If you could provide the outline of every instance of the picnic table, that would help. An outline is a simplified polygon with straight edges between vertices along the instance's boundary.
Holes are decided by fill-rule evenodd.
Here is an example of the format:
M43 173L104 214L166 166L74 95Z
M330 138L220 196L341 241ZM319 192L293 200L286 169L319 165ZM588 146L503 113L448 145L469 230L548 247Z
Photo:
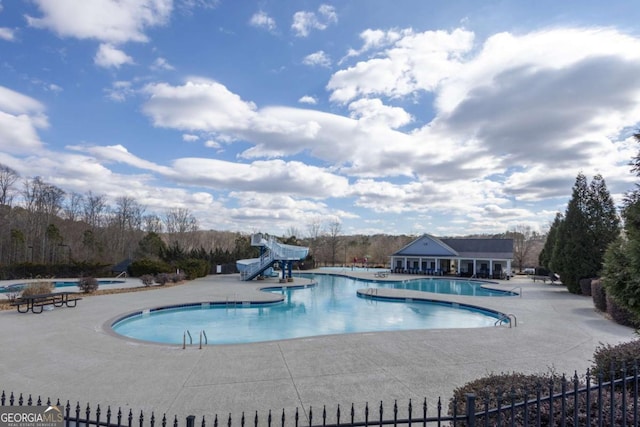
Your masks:
M40 294L21 297L9 305L16 306L18 312L22 313L26 313L30 311L37 314L43 312L44 306L51 305L55 307L74 307L77 305L77 301L81 299L76 292L54 292L56 293Z

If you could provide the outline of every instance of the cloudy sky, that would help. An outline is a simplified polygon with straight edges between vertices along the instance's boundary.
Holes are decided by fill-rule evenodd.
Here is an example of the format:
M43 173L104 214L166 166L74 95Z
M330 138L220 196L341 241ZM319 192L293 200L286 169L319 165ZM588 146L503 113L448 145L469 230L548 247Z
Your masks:
M174 207L189 208L204 229L283 234L292 228L304 230L315 221L340 221L344 234L366 233L457 235L502 232L522 224L544 232L557 211L564 211L577 173L602 174L615 198L634 186L628 163L640 147L630 138L640 125L640 13L635 0L521 1L350 0L346 1L126 0L0 0L0 162L15 169L22 177L39 177L69 192L103 194L111 201L120 196L132 196L152 214Z

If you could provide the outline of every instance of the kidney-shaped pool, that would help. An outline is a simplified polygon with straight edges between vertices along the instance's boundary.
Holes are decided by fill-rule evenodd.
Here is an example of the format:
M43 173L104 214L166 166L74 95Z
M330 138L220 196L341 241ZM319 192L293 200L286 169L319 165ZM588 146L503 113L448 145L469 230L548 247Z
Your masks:
M471 328L494 326L503 317L500 313L473 306L432 301L406 300L389 300L358 297L357 290L362 288L389 287L417 290L423 288L413 281L395 282L374 282L339 276L321 274L313 277L315 285L298 288L273 288L267 291L280 293L283 298L282 302L264 304L220 302L201 302L141 311L123 316L110 325L117 334L139 340L169 344L182 344L186 336L190 335L196 341L204 333L208 344L250 343L333 334L420 329ZM445 280L438 283L434 282L429 285L447 289L448 294L452 288L465 289L461 294L495 296L515 294L497 291L488 291L482 288L482 282Z

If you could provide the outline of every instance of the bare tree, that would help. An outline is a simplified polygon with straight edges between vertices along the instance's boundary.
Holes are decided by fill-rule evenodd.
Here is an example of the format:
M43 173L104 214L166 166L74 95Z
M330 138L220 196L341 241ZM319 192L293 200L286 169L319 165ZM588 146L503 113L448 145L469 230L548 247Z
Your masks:
M318 263L320 259L319 248L320 240L322 229L322 222L320 218L315 218L307 224L307 237L309 241L310 254L311 254L313 259L314 265Z
M144 215L143 221L144 223L144 230L148 233L154 233L159 234L163 232L163 226L162 219L158 215L154 214Z
M335 265L341 244L341 240L340 235L342 231L342 226L340 222L336 219L328 224L326 239L327 248L330 255L331 264Z
M125 257L130 258L137 247L138 242L142 236L142 219L145 208L134 199L128 196L123 196L116 199L116 206L112 213L110 226L111 232L110 240L114 246L112 255L118 257Z
M27 238L27 242L31 243L35 252L36 246L39 254L39 260L44 262L47 243L47 236L46 229L54 218L59 215L64 197L65 193L62 189L45 182L39 177L25 180L22 193L25 207L28 213Z
M72 192L63 207L64 217L68 220L73 221L77 221L80 217L82 211L83 201L84 197L78 193Z
M96 195L89 191L83 199L83 219L93 230L105 224L104 223L104 217L107 207L104 195Z
M0 164L0 205L11 205L13 197L14 188L13 187L19 177L19 175L16 171L9 167L3 164Z
M166 211L164 218L165 227L170 239L171 243L177 245L183 249L192 249L194 246L194 241L197 236L195 234L199 227L197 220L188 208L171 208Z
M518 270L518 271L522 271L526 264L531 258L531 253L535 245L537 234L533 232L531 227L527 225L516 225L512 230L506 233L506 237L513 239L513 249L514 263Z
M165 226L168 233L185 233L199 230L198 229L198 221L188 208L172 208L166 211L164 219Z

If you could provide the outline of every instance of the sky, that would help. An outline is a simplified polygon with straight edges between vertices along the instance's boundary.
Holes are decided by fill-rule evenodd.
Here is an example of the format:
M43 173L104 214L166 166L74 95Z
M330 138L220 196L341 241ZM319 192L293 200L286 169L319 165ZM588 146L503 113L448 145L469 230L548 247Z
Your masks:
M628 163L640 148L631 135L640 128L640 10L634 0L448 1L420 0L261 1L211 0L0 0L0 162L26 177L37 177L70 193L104 195L110 203L123 196L134 198L150 214L163 215L168 209L186 208L197 218L200 228L285 235L293 229L303 236L311 224L339 223L343 234L428 234L448 236L503 232L524 226L545 233L557 212L564 212L577 174L602 175L616 203L636 184Z

